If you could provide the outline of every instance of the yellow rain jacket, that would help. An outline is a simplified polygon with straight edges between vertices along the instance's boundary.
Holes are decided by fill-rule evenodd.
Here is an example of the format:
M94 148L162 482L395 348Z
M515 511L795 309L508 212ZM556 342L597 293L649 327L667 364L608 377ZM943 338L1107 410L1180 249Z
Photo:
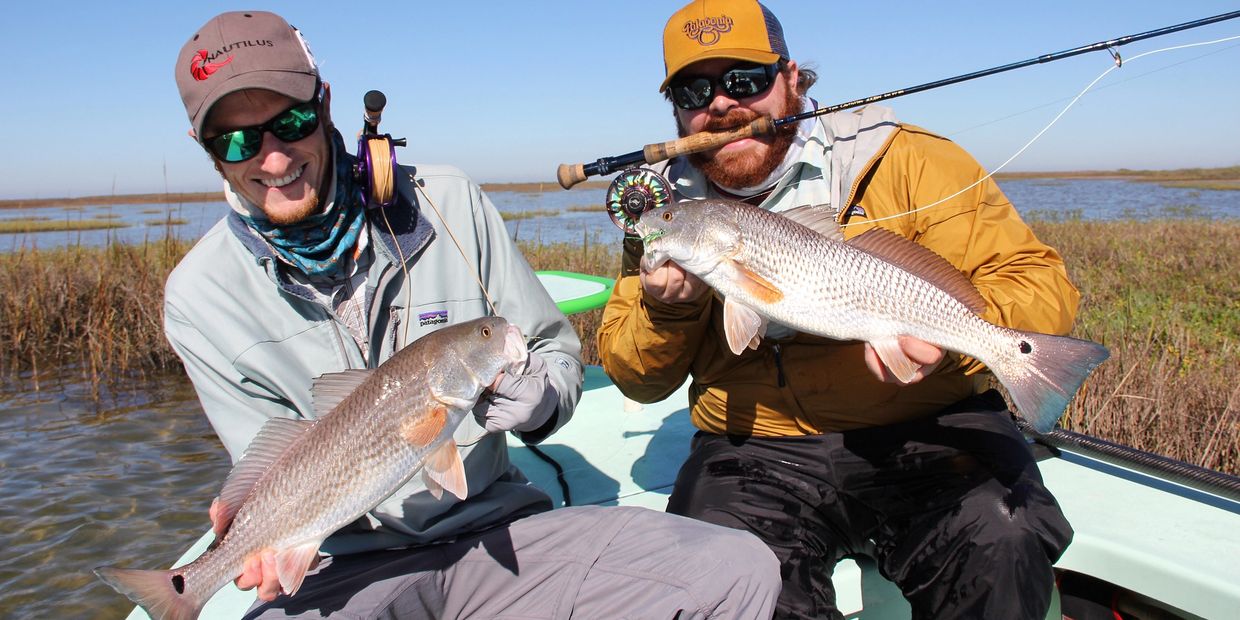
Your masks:
M693 425L708 432L737 435L778 436L805 435L889 424L928 415L990 386L990 375L980 363L953 353L927 378L908 387L879 382L863 361L864 344L794 333L784 338L765 338L759 347L735 356L727 346L723 328L723 302L711 293L689 304L664 304L643 293L635 268L641 253L641 240L628 238L625 243L624 270L605 309L597 340L603 368L625 395L639 402L657 402L690 378L689 401ZM967 275L988 303L983 318L999 325L1047 333L1066 334L1073 324L1079 297L1057 252L1037 239L992 179L981 180L987 172L966 152L951 141L914 126L896 123L887 107L873 106L803 121L798 133L799 163L788 171L760 206L777 212L803 205L825 205L837 211L847 239L875 226L885 227L936 252ZM684 198L715 196L700 172L678 159L661 170Z

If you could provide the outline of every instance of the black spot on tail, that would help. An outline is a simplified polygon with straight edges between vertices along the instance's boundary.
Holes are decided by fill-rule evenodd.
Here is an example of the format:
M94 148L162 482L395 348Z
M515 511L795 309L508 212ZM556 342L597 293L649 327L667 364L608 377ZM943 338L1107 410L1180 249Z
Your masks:
M184 577L181 575L174 575L172 578L172 584L177 594L184 594L185 587Z
M1022 340L1019 345L1019 349L1022 354L1028 354L1032 352L1032 347L1029 342Z

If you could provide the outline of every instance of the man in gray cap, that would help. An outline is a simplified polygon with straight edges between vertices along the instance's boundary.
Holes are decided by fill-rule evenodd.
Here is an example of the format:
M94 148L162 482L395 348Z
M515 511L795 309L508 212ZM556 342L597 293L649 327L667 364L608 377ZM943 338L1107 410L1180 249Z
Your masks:
M324 373L375 367L399 349L436 328L490 314L486 296L529 340L529 361L522 374L502 376L457 431L470 497L435 499L420 479L413 480L358 521L333 535L319 549L324 556L293 596L281 595L271 550L251 557L236 585L258 591L248 617L312 617L339 612L348 617L564 617L769 618L779 587L777 561L753 535L631 506L552 509L550 499L508 462L505 431L532 445L568 422L582 390L580 342L507 234L501 217L478 185L455 167L420 165L397 169L393 205L369 210L353 173L355 162L329 117L330 91L300 33L277 15L257 11L221 13L198 30L182 49L174 71L194 135L225 180L225 196L232 210L198 242L172 274L166 286L165 329L200 397L204 411L235 462L269 418L315 418L311 382ZM218 533L229 527L213 504L211 517Z

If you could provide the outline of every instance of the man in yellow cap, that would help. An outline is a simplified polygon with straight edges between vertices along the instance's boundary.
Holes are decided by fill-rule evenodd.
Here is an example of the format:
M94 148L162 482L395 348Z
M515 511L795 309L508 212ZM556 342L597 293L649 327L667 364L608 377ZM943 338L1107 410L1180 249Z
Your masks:
M772 324L758 347L733 356L724 339L724 305L701 280L671 262L649 270L640 266L641 239L625 238L624 264L598 334L603 367L628 397L645 403L665 398L688 378L691 418L698 430L669 502L669 511L753 532L768 544L780 559L784 581L776 618L840 617L830 576L838 559L863 552L874 557L881 572L901 588L917 618L1042 618L1048 610L1054 579L1052 566L1071 540L1072 529L1044 484L1030 450L982 364L913 338L901 337L901 349L921 368L909 383L900 383L865 343L829 340ZM896 120L888 108L869 106L785 125L774 137L742 139L712 151L675 159L658 166L681 200L731 197L775 212L815 204L838 222L849 239L879 225L935 251L968 276L987 303L984 319L1023 330L1063 334L1072 327L1079 298L1056 251L1037 240L995 183L972 157L949 140ZM792 59L776 16L754 0L696 0L674 13L663 31L665 76L660 87L673 105L680 135L742 127L760 116L785 117L817 105L805 94L818 76Z

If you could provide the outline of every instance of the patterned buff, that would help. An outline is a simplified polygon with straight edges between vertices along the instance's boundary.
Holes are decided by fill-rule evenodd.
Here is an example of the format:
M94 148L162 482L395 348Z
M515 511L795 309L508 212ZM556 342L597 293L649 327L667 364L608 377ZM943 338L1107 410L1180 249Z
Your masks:
M336 191L330 209L293 225L277 226L264 219L242 216L248 225L266 239L284 261L311 277L337 277L344 265L343 257L354 248L365 221L361 189L353 180L351 159L346 153L342 137L334 131L333 150L335 165Z

